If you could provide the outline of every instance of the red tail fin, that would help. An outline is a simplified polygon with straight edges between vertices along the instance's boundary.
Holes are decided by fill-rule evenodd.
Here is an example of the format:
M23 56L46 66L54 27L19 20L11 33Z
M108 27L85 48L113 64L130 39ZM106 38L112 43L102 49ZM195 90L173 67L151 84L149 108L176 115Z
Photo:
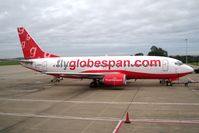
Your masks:
M48 53L43 51L31 37L25 29L24 27L19 27L18 29L17 27L19 37L20 39L21 44L24 56L25 59L29 59L44 58L58 57L58 56L51 54Z

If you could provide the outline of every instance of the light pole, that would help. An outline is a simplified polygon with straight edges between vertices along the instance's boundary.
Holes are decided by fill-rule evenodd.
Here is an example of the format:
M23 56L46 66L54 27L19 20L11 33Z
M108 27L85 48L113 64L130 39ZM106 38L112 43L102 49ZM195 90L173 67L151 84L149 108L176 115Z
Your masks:
M188 60L187 53L188 45L187 47L188 43L188 39L185 39L186 45L186 64L188 64Z

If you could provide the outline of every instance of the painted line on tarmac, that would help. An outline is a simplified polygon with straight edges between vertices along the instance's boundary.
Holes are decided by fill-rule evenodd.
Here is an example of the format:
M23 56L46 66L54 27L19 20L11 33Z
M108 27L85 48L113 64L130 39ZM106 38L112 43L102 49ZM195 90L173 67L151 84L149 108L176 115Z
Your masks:
M111 133L118 133L118 132L121 127L123 123L123 120L120 120L116 126L113 132Z
M134 122L149 123L165 123L172 124L170 123L179 124L199 124L199 120L174 120L160 119L133 119L129 121Z
M117 122L122 120L120 118L104 117L81 117L69 116L53 115L43 115L27 113L10 113L0 112L0 115L5 116L11 116L22 117L26 117L43 118L57 119L74 120L83 120L98 121L102 121ZM138 123L136 122L145 123L166 123L183 124L199 124L199 120L177 120L161 119L133 119L129 120L133 123L133 122Z
M4 98L0 98L0 101L12 101L27 102L45 102L60 103L70 103L85 104L109 104L124 105L132 104L143 105L180 105L184 106L182 105L187 106L199 106L199 103L174 103L158 102L109 102L103 101L105 102L101 101L71 101L57 100L53 100L37 99L14 99Z
M7 116L12 116L25 117L29 117L40 118L44 118L59 119L64 119L79 120L84 120L99 121L114 121L112 122L116 121L119 121L119 118L103 117L81 117L69 116L53 115L41 115L37 114L25 113L10 113L0 112L0 115Z

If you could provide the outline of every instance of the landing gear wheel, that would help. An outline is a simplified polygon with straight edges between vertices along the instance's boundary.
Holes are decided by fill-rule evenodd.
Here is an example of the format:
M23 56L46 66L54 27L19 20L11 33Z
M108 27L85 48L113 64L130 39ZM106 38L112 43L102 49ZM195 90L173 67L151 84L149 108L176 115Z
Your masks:
M63 77L55 77L57 76L53 77L53 79L49 82L55 83L59 83L62 79L63 81Z
M99 80L101 79L93 79L93 80L90 84L90 88L98 87L103 86L103 83Z
M160 84L165 84L166 81L164 79L160 79L160 83L159 81Z
M166 81L166 86L173 86L172 82L170 81Z
M188 83L185 83L185 86L188 87Z
M97 82L94 81L90 83L90 88L98 87L97 86Z

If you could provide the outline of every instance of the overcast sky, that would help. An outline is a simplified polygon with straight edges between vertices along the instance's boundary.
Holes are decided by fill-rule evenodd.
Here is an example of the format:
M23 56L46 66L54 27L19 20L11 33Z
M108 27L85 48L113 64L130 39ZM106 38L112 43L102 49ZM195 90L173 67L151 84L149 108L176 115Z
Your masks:
M36 41L41 46L43 50L62 56L78 56L101 55L127 55L134 54L138 52L142 52L146 55L153 44L166 50L167 50L169 55L185 54L185 39L188 38L188 54L195 55L199 55L199 0L44 0L1 0L0 7L0 58L17 57L23 57L16 29L19 26L24 26Z

